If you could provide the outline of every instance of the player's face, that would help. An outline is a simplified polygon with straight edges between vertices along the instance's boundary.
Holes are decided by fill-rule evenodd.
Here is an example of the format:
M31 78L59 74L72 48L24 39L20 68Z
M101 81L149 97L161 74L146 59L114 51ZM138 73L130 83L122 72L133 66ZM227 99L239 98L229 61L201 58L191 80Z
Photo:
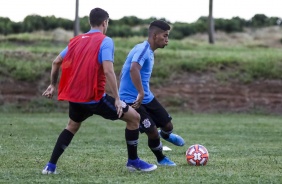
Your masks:
M165 32L158 33L156 36L155 42L158 47L159 48L163 48L168 45L168 41L169 31L163 31Z

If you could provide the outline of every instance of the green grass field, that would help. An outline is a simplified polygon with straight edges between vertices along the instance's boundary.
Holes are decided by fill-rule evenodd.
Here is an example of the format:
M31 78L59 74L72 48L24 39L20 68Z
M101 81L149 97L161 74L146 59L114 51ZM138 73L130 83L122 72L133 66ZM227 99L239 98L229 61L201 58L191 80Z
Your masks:
M118 121L113 122L94 116L86 120L68 148L58 162L58 175L42 175L41 170L48 160L58 135L67 124L67 114L42 114L0 113L0 139L0 183L126 183L130 184L145 183L177 183L240 183L266 183L282 183L282 125L281 116L260 115L228 114L207 115L203 114L172 114L176 134L180 134L186 141L186 145L182 147L177 147L163 140L164 145L169 147L173 150L164 152L178 165L174 167L160 167L155 171L149 173L133 172L127 171L125 167L126 159L126 147L124 139L124 131L125 123ZM188 165L185 159L185 151L191 145L196 143L204 145L208 149L210 156L209 163L205 166L197 167ZM155 158L147 146L147 140L146 135L141 134L139 142L139 157L155 164Z

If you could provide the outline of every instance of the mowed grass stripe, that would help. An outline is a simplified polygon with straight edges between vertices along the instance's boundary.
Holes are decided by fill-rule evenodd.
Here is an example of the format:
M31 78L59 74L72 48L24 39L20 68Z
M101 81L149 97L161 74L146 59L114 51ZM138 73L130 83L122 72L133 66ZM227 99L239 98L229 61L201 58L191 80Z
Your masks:
M282 128L281 116L261 115L231 114L172 114L175 132L181 135L186 141L186 145L182 147L177 147L163 140L163 145L170 147L172 151L164 152L178 165L174 167L159 167L155 172L147 173L132 173L127 171L125 167L127 157L124 135L125 122L119 121L114 122L94 116L86 120L68 148L58 162L58 175L46 176L40 173L49 158L58 135L65 126L68 120L67 114L54 113L46 114L1 113L0 120L0 159L0 183L282 183L282 146L281 142ZM203 167L194 167L187 164L185 158L185 151L191 145L197 143L203 145L209 150L210 158L207 165ZM145 134L140 134L139 147L139 157L152 163L156 163L155 158L147 146L147 138Z

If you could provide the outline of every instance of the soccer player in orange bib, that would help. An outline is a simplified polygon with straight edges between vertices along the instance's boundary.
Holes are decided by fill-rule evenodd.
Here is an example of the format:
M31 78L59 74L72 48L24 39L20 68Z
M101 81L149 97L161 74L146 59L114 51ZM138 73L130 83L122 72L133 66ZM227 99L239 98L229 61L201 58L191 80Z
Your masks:
M69 121L66 127L61 133L58 138L49 161L43 169L42 174L55 174L58 160L70 143L73 137L80 127L82 122L94 114L101 116L106 119L115 120L120 119L126 122L125 136L127 147L128 160L126 166L130 170L150 171L155 170L157 166L146 162L138 158L137 151L137 147L139 135L139 125L140 115L131 107L121 101L118 92L116 77L113 67L114 57L114 44L113 40L105 35L108 27L109 17L108 13L104 10L100 8L96 8L90 11L89 20L91 27L89 32L77 36L70 40L68 45L56 58L52 63L51 76L51 83L42 95L51 99L55 92L59 74L61 67L61 77L59 82L58 95L58 100L64 100L69 102ZM105 88L106 81L113 96L106 95Z

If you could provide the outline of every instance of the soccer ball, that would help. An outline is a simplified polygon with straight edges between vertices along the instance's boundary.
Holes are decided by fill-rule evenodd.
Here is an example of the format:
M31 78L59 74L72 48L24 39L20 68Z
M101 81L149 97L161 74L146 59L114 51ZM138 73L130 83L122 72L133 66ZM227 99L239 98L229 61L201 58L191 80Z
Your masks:
M189 164L195 166L203 166L207 164L209 158L209 154L207 149L202 145L198 144L194 144L187 149L186 154L186 159L188 163Z

